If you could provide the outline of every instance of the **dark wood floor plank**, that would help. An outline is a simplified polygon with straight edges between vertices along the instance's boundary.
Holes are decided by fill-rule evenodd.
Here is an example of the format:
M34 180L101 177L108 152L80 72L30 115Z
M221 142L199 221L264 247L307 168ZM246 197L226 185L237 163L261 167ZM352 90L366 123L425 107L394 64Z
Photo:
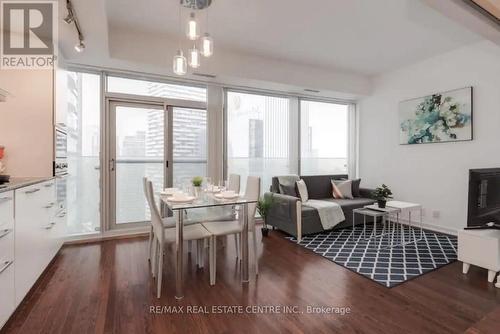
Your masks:
M281 233L273 231L269 237L259 241L259 275L256 279L251 268L251 282L247 285L241 285L239 265L231 237L225 247L219 246L217 257L217 284L213 288L209 284L208 262L207 255L204 269L196 269L194 256L186 253L185 272L185 298L180 301L175 300L174 249L167 246L162 299L155 298L156 281L150 277L147 256L147 239L141 238L105 241L101 243L64 247L57 258L43 276L32 294L19 308L2 333L242 333L377 333L385 334L416 333L500 333L500 290L487 283L485 270L472 267L468 275L462 275L460 262L451 264L391 289L386 288L284 239ZM220 305L265 306L298 306L301 314L202 314L155 314L150 312L150 306L194 306L210 307ZM307 305L349 307L352 313L343 315L307 314Z

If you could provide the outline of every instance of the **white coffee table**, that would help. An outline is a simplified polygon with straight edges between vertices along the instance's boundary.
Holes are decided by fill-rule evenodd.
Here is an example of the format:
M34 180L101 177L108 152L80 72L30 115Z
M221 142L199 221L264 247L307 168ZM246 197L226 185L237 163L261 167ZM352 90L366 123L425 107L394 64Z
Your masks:
M401 209L401 215L408 214L408 218L409 232L410 236L409 241L405 243L404 236L404 225L403 228L403 244L405 245L413 243L417 243L423 239L423 224L422 220L423 212L421 204L399 201L388 201L386 205L390 207L397 208ZM412 220L412 212L416 211L419 213L419 219L418 223L420 228L420 234L418 240L412 232L412 226L414 222ZM413 242L411 240L413 234Z
M386 224L387 218L392 214L398 215L400 209L387 207L388 208L378 208L378 206L364 206L366 207L355 209L354 208L353 213L352 226L354 232L356 214L363 215L363 230L362 237L366 240L381 238L377 248L379 249L384 248L391 248L395 246L393 242L394 232L391 232L390 219L389 221L388 232L386 232ZM368 216L373 217L373 221L374 227L368 238L366 238L366 217ZM381 233L377 234L377 218L382 218L383 229ZM387 247L381 247L383 239L387 235L390 241L390 245Z
M394 220L395 226L394 224L395 233L401 237L401 242L397 243L396 246L402 246L421 241L423 238L422 211L422 206L419 204L400 201L387 201L385 209L379 208L377 204L369 205L364 207L373 210L385 210L390 212L387 217L390 223L392 218L396 220ZM417 211L421 212L420 213L419 218L420 231L420 235L418 239L416 237L412 232L412 227L413 223L412 218L412 212ZM405 227L399 217L405 214L408 214L408 219L409 231L410 237L408 243L405 239ZM396 212L392 210L397 209ZM398 231L400 228L400 234ZM411 239L413 234L413 240Z

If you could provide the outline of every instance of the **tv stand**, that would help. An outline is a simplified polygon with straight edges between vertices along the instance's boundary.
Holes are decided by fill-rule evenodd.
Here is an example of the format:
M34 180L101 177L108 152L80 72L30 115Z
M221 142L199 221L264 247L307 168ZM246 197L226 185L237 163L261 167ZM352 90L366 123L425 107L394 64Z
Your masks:
M488 270L488 282L493 283L497 273L500 271L500 231L489 226L488 229L472 230L462 230L458 231L458 260L463 262L463 273L466 275L471 265L472 265L484 268ZM500 283L499 279L496 283Z
M500 230L500 224L494 223L488 223L483 225L477 226L473 226L463 228L466 230L477 230L492 229L496 229Z

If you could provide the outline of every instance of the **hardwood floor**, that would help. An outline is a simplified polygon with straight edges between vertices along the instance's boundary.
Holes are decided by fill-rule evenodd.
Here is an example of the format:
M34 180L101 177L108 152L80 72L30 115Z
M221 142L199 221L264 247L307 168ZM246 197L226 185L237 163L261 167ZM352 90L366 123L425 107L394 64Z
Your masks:
M154 281L150 278L147 259L147 240L142 238L106 241L102 243L64 247L29 299L23 303L1 333L249 333L420 333L500 333L500 290L487 282L485 270L472 267L468 275L461 275L461 264L456 262L391 289L382 286L291 243L283 238L281 233L272 231L269 237L260 242L260 275L246 286L240 284L238 267L234 254L233 238L228 239L226 247L219 249L217 259L217 284L213 288L209 285L208 262L203 269L196 269L192 258L185 262L185 298L178 302L174 297L173 254L167 254L162 299L155 298ZM264 305L298 306L302 314L204 314L186 313L187 306L210 306L219 305ZM349 307L350 314L307 314L307 305ZM156 314L149 311L152 306L183 306L184 314Z

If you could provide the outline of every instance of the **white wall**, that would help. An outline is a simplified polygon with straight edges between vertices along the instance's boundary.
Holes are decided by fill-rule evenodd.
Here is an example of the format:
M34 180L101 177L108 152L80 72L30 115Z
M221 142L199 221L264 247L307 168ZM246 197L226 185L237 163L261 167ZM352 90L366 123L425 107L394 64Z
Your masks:
M397 199L424 204L424 222L449 232L458 230L466 225L468 181L468 172L469 168L500 167L500 47L490 42L485 41L461 48L426 60L405 68L380 76L374 80L374 94L360 101L359 150L359 171L363 186L374 187L384 182L391 187ZM399 145L398 105L400 101L467 86L473 86L473 112L474 140L469 142L445 143L414 145ZM439 217L433 217L434 210L439 212Z
M6 156L4 160L7 166L7 174L19 177L52 176L53 148L53 70L0 70L0 87L13 95L8 97L6 102L0 102L0 145L6 146Z

